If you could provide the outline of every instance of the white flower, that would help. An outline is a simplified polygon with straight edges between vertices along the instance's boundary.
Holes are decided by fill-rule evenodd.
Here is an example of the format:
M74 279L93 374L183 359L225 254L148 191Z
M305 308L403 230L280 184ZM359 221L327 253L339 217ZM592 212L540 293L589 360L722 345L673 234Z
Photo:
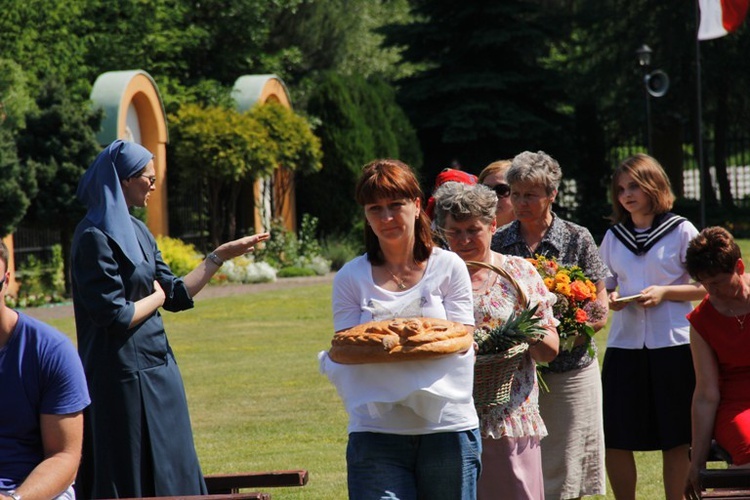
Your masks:
M226 262L222 267L222 273L226 275L229 282L242 283L254 283L276 281L276 270L268 264L264 262L258 262L257 264L251 256L241 256Z

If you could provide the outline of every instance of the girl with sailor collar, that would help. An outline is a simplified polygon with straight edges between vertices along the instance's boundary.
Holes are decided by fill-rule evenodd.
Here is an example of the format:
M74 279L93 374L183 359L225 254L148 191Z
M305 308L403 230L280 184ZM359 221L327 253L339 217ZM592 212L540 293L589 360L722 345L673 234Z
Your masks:
M689 343L689 324L685 317L692 309L691 301L703 298L705 289L691 280L685 266L685 253L689 242L697 233L696 228L686 219L670 212L675 198L667 176L656 159L644 154L639 154L625 160L614 172L612 182L613 225L606 234L600 248L602 259L610 269L612 275L605 280L611 311L615 311L609 333L602 374L607 473L616 498L635 498L637 472L633 455L634 451L662 450L665 499L682 499L689 464L688 453L691 433L690 408L695 381Z

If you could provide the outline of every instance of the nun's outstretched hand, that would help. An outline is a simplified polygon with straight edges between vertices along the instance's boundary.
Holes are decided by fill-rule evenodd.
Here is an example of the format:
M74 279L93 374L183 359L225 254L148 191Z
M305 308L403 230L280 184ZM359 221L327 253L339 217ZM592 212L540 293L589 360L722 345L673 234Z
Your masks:
M227 260L240 256L252 251L258 243L268 240L270 236L269 232L265 232L248 236L224 243L215 249L213 253L222 263Z
M269 233L265 232L248 236L224 243L217 247L213 252L209 253L206 257L196 268L183 278L185 284L192 298L196 296L209 281L214 274L220 269L224 262L252 251L257 244L266 240L270 237Z

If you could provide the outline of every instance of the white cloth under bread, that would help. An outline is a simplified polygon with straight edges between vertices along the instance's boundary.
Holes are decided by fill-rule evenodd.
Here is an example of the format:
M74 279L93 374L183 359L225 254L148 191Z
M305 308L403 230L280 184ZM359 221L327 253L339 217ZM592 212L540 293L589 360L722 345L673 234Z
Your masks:
M471 349L464 353L452 354L426 360L359 364L337 364L329 358L327 351L319 352L320 371L333 383L347 410L350 415L359 413L365 408L370 416L375 419L393 410L395 406L404 406L429 422L440 423L447 405L473 403L472 394L475 354Z

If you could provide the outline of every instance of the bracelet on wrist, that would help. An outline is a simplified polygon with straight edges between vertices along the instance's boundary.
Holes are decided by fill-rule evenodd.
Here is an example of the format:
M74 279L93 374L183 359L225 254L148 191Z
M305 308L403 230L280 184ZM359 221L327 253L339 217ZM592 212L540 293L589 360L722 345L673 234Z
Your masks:
M223 265L224 261L220 258L218 256L215 252L212 252L208 254L206 258L212 262L218 267L220 267Z

